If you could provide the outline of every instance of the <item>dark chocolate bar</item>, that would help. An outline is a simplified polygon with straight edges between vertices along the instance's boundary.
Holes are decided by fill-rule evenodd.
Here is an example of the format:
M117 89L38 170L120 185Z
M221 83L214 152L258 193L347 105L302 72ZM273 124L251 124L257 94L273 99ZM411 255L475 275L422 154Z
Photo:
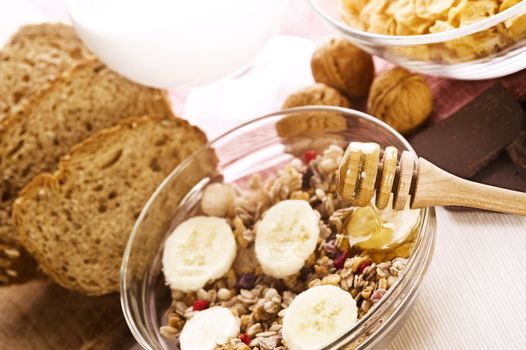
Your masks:
M520 136L507 147L507 151L509 156L517 168L520 173L526 178L526 130L524 130Z
M521 174L506 152L502 152L496 159L491 162L474 176L471 180L482 183L512 190L526 192L526 177Z
M486 165L498 156L505 147L515 140L526 127L526 116L521 106L500 83L496 83L449 117L414 135L410 140L418 155L427 159L448 172L464 178L471 178Z

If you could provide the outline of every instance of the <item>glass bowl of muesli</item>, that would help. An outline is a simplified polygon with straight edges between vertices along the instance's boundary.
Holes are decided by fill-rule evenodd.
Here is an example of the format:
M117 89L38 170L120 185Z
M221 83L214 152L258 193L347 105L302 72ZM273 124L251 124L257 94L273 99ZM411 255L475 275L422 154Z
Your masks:
M212 349L231 350L369 348L384 348L402 323L415 298L432 257L436 226L434 209L393 211L389 209L379 210L373 204L360 208L353 207L336 194L337 174L343 151L350 141L372 141L384 146L392 145L401 150L413 151L408 142L388 125L361 112L337 107L313 106L285 110L267 115L240 126L211 142L181 164L165 179L146 204L132 232L123 260L121 275L121 301L126 320L137 342L146 349L176 349L189 350Z
M364 50L413 71L425 74L467 80L478 80L494 78L508 75L526 68L526 2L518 0L337 0L309 0L312 6L317 13L347 39Z

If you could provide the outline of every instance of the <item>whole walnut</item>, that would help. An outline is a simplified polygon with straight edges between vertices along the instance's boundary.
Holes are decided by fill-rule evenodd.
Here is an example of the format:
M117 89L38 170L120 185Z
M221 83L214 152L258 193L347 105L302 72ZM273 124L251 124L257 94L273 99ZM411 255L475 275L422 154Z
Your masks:
M285 101L282 108L288 108L311 105L327 105L345 107L349 108L351 105L347 99L335 89L324 84L318 83L300 90L297 92L290 95Z
M384 121L403 134L407 134L425 122L432 110L433 102L433 98L432 93L428 85L421 75L412 73L402 68L397 67L386 71L377 76L372 85L368 100L367 106L369 114L378 118Z
M372 56L353 45L346 40L334 38L329 41L318 48L314 53L311 60L311 68L315 82L324 83L339 90L349 98L358 98L366 96L368 92L374 77L374 65Z

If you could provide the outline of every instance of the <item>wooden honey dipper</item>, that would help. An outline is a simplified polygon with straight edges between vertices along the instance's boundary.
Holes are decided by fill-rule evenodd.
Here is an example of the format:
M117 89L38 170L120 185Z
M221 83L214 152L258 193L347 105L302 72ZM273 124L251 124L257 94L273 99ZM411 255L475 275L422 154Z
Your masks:
M339 169L338 192L342 197L357 206L365 206L369 204L374 195L376 195L376 206L380 209L387 208L392 192L393 196L393 209L398 210L404 209L409 201L409 207L413 209L435 206L461 206L521 215L526 215L526 193L514 191L477 183L460 178L445 171L423 158L418 158L413 154L407 151L403 151L398 163L398 150L393 146L386 147L380 161L381 151L380 145L373 143L351 142L345 152Z

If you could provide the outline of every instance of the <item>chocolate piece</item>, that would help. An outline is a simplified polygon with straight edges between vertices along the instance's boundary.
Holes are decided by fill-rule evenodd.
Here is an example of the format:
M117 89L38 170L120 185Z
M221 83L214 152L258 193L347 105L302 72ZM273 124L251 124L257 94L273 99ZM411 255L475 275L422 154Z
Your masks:
M522 174L526 179L526 129L520 136L507 147L507 151L509 156L517 168Z
M490 185L504 188L512 190L526 192L526 172L524 177L512 161L506 152L502 152L497 159L491 162L474 176L471 180Z
M526 116L521 106L507 91L501 84L498 82L449 117L411 137L410 141L418 154L445 170L461 177L468 178L472 177L487 164L498 156L505 147L518 137L521 132L526 128Z

